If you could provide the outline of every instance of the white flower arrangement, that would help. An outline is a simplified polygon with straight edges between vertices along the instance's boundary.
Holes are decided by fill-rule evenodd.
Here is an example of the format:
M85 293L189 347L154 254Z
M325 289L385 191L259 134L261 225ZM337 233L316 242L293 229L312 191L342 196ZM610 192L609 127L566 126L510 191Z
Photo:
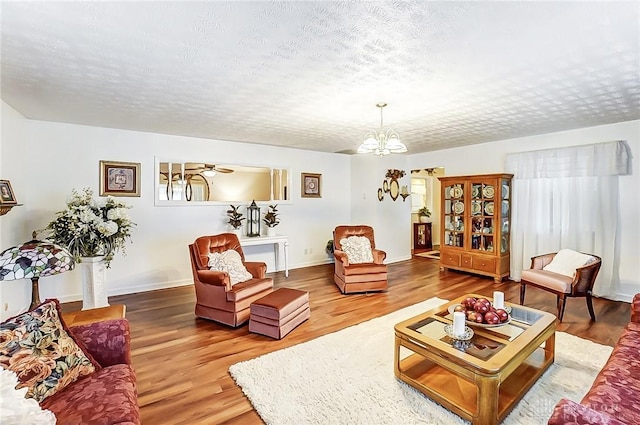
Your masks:
M77 261L82 257L104 256L105 263L108 268L116 252L121 251L126 256L125 241L131 238L131 228L136 225L131 220L128 213L130 206L109 196L101 204L94 199L92 190L85 188L83 193L79 193L74 189L67 205L67 209L56 213L57 217L46 228L50 234L49 239L67 248Z

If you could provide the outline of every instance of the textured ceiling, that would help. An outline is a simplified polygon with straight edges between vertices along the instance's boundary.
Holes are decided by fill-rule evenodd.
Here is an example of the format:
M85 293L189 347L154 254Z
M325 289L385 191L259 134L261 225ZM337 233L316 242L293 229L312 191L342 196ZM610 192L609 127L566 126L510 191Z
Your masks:
M169 1L114 2L1 1L1 98L28 118L152 132L275 145L329 152L354 152L368 129L379 126L378 102L388 102L383 121L397 131L412 153L630 120L640 119L640 2L530 2L347 1L239 2Z

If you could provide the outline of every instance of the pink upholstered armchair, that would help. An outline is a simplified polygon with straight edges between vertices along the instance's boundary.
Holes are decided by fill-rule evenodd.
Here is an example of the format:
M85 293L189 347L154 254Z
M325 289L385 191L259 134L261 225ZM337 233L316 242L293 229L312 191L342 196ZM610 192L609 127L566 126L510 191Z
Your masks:
M383 264L387 254L383 251L375 248L374 231L372 227L365 225L354 225L350 226L339 226L334 229L334 248L335 266L334 281L343 293L353 293L375 291L382 291L386 290L388 286L387 275L387 265ZM350 263L347 255L344 251L340 241L351 236L363 236L369 239L373 261L369 262L354 264Z
M251 303L271 292L273 288L273 279L265 277L267 267L264 262L246 262L238 237L232 233L224 233L219 235L199 237L189 246L196 297L195 315L199 317L216 321L235 327L245 324L249 319ZM231 285L229 273L220 271L210 270L208 266L210 253L217 252L221 253L229 250L234 250L238 252L246 269L253 277L252 279Z
M551 263L557 253L551 253L537 256L531 258L531 268L522 272L520 291L520 304L524 305L526 286L530 285L550 292L556 294L557 298L557 316L560 322L562 321L567 297L586 297L587 307L592 321L596 320L592 302L592 290L601 265L601 258L591 254L584 254L592 257L585 265L576 268L573 278L568 276L550 271L544 270L545 266Z

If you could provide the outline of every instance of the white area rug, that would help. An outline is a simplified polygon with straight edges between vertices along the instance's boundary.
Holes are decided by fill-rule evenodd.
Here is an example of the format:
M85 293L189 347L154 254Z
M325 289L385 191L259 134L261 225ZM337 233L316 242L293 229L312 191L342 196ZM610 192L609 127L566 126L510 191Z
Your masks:
M228 371L249 399L260 416L269 425L302 424L464 424L468 422L428 399L416 390L395 378L393 370L394 324L447 302L441 299L433 298L395 312L292 347L232 365ZM524 397L503 423L508 425L521 424L534 425L545 424L558 400L563 397L579 402L589 389L595 377L610 355L613 347L603 346L559 331L556 335L556 361Z

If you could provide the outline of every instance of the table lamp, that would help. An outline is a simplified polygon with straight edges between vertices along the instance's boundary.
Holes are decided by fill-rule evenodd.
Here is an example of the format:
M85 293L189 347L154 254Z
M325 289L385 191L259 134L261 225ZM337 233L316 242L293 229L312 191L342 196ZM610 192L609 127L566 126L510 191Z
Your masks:
M72 255L65 249L51 242L37 240L35 230L32 235L33 239L21 245L6 249L0 255L0 281L5 281L23 279L31 279L32 283L32 300L29 308L30 310L40 304L38 281L39 278L53 275L65 272L73 269L75 265Z

